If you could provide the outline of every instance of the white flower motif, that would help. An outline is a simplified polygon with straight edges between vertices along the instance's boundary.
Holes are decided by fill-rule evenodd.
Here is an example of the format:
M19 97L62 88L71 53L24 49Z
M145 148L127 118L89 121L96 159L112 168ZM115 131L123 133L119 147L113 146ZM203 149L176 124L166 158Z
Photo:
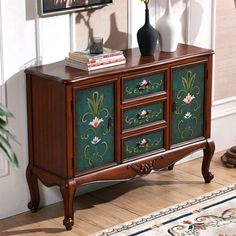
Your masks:
M144 79L141 83L141 86L147 86L148 84L147 80Z
M95 136L91 142L94 146L95 145L98 144L101 140L99 137Z
M190 94L189 92L187 95L183 100L186 104L190 104L191 103L194 98L195 100L195 96Z
M142 139L139 143L140 146L144 146L148 144L148 141L146 139Z
M146 89L146 88L149 84L149 82L148 81L144 79L138 86L140 90L142 90Z
M143 109L139 115L140 118L143 118L148 115L148 111L144 110Z
M101 118L102 119L100 119L96 117L95 117L92 122L89 123L89 126L90 124L93 128L97 129L95 128L98 128L101 123L105 121Z
M187 112L184 116L185 119L188 119L192 117L192 114L189 112Z

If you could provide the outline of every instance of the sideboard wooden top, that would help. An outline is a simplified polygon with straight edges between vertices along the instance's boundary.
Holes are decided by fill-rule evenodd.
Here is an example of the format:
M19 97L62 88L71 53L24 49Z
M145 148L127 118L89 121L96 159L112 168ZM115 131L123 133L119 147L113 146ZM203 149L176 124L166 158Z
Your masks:
M183 58L186 59L198 56L208 55L213 53L212 49L207 49L201 48L194 46L179 44L177 50L172 53L165 52L161 52L157 49L154 56L148 56L142 57L138 48L130 49L124 51L126 59L126 64L88 72L73 68L64 66L64 61L55 62L51 64L29 68L24 71L28 74L39 76L44 78L53 79L57 80L63 83L72 83L80 81L86 79L91 78L108 75L113 75L119 73L123 73L128 72L136 68L143 69L153 66L160 65L166 63L170 63Z

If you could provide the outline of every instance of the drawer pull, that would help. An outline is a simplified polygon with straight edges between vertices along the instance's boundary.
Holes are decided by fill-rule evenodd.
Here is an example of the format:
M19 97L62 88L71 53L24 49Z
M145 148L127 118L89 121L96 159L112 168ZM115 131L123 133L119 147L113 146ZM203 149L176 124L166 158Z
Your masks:
M145 118L149 115L151 111L149 110L150 111L144 110L141 111L141 112L136 115L137 119L139 119L140 120Z
M140 84L139 82L137 86L138 90L143 90L147 89L150 85L151 84L150 81L148 81L144 79Z
M109 129L113 127L113 121L112 117L109 117L108 119L107 128Z
M177 106L176 102L173 102L172 107L172 111L175 112L177 108Z
M148 146L149 142L147 139L142 139L141 141L137 143L138 148L144 148Z

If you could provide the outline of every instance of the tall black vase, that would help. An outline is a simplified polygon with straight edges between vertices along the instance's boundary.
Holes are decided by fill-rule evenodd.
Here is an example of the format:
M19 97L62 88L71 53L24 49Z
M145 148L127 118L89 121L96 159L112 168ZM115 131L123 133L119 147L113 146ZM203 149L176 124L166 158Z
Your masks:
M152 56L154 53L157 43L158 34L156 30L151 26L149 18L149 10L150 9L146 8L145 13L145 24L138 30L137 34L137 38L140 51L142 56Z

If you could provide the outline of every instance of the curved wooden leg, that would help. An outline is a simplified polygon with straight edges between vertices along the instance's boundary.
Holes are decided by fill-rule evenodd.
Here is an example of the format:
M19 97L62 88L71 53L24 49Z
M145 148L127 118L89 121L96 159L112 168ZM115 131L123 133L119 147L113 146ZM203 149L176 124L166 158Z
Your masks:
M211 160L213 156L215 149L215 145L213 140L209 139L207 141L207 145L206 149L203 150L204 152L203 160L202 165L202 172L203 178L204 176L205 183L210 183L214 176L209 170Z
M73 225L74 225L74 210L73 208L74 198L76 187L76 182L73 180L68 180L70 181L66 181L61 184L60 189L63 198L64 204L64 209L65 217L63 221L63 223L67 230L71 230Z
M26 171L27 184L28 183L29 188L31 197L31 201L28 203L28 207L31 211L32 212L37 212L39 206L40 198L39 190L38 185L38 180L37 176L35 176L32 172L32 168L29 164Z
M173 170L175 163L171 164L169 167L168 165L168 170Z

